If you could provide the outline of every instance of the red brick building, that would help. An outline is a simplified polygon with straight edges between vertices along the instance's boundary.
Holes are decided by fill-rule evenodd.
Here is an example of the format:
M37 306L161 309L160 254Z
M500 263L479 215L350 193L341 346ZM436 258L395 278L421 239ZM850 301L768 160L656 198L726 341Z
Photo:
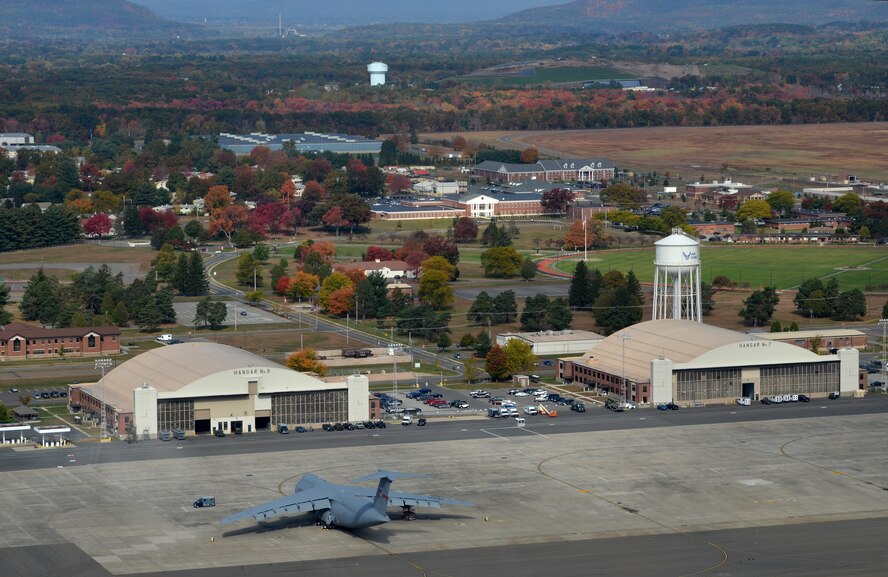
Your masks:
M10 360L55 357L62 355L71 356L96 356L120 353L120 345L121 331L116 327L111 326L99 327L77 327L49 329L21 323L12 323L0 329L0 360Z

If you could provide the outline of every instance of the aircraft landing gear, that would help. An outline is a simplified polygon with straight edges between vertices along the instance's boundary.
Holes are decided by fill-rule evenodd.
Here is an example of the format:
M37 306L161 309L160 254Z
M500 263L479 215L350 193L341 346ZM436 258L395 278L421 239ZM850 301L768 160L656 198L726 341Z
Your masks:
M413 506L406 505L402 507L402 520L407 521L411 521L416 519L416 514Z

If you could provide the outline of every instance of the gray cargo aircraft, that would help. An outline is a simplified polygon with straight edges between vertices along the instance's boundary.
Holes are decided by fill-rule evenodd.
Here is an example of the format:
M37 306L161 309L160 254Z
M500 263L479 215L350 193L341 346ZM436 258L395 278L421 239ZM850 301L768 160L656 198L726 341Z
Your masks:
M227 525L248 517L261 521L288 514L313 514L319 524L326 528L341 527L351 529L358 529L382 524L391 520L387 513L387 506L401 506L403 520L415 519L414 507L440 508L441 504L475 506L468 502L431 496L388 491L394 479L426 476L380 470L352 481L359 482L379 480L376 491L369 487L340 485L330 483L314 474L306 474L297 482L294 494L285 496L224 518L220 524Z

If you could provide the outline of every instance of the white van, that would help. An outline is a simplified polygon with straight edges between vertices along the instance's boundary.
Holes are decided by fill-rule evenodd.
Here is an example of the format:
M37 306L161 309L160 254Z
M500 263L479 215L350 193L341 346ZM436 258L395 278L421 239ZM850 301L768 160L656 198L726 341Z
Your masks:
M173 340L173 335L171 334L161 334L161 335L157 337L157 340L161 342L168 342Z
M404 415L402 418L401 424L404 426L408 426L412 424L413 417L410 415Z

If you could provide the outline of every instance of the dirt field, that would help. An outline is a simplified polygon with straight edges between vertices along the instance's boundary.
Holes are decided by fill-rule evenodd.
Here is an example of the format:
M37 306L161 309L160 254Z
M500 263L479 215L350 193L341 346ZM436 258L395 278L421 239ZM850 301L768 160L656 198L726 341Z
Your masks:
M797 178L800 187L812 177L837 177L852 174L877 182L888 182L888 123L848 123L843 124L776 126L674 127L556 131L496 132L461 133L466 139L483 142L502 148L522 148L533 146L545 154L582 157L605 156L618 165L640 170L670 171L672 176L695 180L702 174L709 178L716 178L727 167L731 173L758 175L765 181L775 177ZM431 138L449 138L454 134L426 135Z

